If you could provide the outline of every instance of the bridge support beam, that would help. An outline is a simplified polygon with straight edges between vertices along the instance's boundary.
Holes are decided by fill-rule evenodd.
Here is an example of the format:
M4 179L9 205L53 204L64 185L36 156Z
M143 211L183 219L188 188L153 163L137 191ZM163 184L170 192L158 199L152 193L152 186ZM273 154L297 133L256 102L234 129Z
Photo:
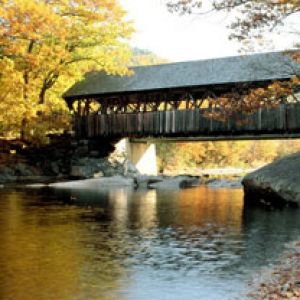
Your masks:
M123 138L116 146L117 149L120 148L124 151L127 158L137 169L141 174L148 175L156 175L158 174L156 158L156 146L154 143L142 142L136 142L132 143L128 138Z

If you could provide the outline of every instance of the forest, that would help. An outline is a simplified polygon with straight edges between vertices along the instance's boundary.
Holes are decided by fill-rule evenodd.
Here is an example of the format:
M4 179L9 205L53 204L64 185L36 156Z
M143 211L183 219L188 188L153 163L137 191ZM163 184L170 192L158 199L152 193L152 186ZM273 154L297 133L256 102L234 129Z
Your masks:
M186 171L190 169L195 169L235 167L242 168L256 168L262 166L286 155L300 151L300 140L283 140L239 141L198 142L180 143L159 143L157 146L158 166L161 172L173 172Z

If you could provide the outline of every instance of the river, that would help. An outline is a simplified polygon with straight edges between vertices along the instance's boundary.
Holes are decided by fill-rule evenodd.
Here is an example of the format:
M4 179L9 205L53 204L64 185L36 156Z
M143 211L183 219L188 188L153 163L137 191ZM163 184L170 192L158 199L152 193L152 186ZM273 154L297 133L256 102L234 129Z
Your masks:
M134 190L127 188L116 188L98 191L94 190L24 189L1 189L0 198L0 299L29 300L95 300L159 300L206 299L211 300L242 299L248 282L261 268L276 262L283 250L285 243L298 238L300 222L300 211L293 209L273 211L251 208L243 209L243 191L239 189L212 189L202 186L197 188L164 191L146 190Z

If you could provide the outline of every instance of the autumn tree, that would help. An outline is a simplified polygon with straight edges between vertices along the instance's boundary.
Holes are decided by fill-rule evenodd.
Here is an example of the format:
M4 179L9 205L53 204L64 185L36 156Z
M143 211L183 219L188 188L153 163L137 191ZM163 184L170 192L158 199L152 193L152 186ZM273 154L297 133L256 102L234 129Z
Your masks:
M185 15L194 14L200 17L216 12L227 12L231 14L229 27L231 31L229 38L238 40L241 44L241 50L248 52L254 50L252 46L256 40L263 42L267 40L266 36L276 31L280 32L284 27L290 18L294 18L300 14L300 0L294 0L176 0L167 0L167 6L170 12ZM187 153L190 159L186 158L186 161L193 161L195 166L201 167L224 166L240 166L249 165L255 167L263 163L268 163L281 156L294 152L299 151L299 141L250 141L242 141L240 142L217 142L203 143L203 149L198 153L199 145L193 144L188 146L189 150ZM269 84L264 87L254 88L247 88L234 92L226 93L217 97L210 97L206 99L210 106L217 109L210 113L209 117L214 117L220 120L225 120L230 116L242 113L251 113L264 106L274 106L283 101L290 101L297 100L294 96L295 86L299 85L299 75L290 81L280 82L276 81ZM300 62L300 58L299 54L294 52L286 55L291 55L296 61ZM196 160L195 157L204 156L203 162ZM295 47L300 48L300 43L296 39ZM300 31L296 31L292 32L299 37ZM175 151L175 158L178 151Z
M288 18L300 12L300 4L299 0L211 0L171 0L166 2L169 11L181 14L181 15L188 14L206 14L215 11L225 11L234 13L236 19L229 25L232 30L231 38L235 38L241 41L248 39L258 38L262 37L263 32L271 31L278 26L283 25Z
M125 13L116 0L0 0L0 123L0 130L14 133L18 130L22 138L29 139L38 135L43 136L47 131L64 127L67 123L67 119L61 118L53 118L58 111L68 111L61 97L63 92L86 72L93 70L102 70L111 74L124 74L128 71L126 67L130 59L130 50L126 43L133 30L131 24L124 20Z
M232 13L233 19L229 26L231 30L229 38L236 39L241 42L241 49L244 45L248 51L252 50L250 46L256 38L262 40L265 33L269 33L276 28L282 26L289 17L296 16L300 11L300 0L225 0L168 0L167 5L170 12L182 15L189 14L197 14L199 15L208 14L215 11L224 11ZM255 112L258 108L277 105L279 103L288 99L297 100L294 96L295 86L299 86L300 82L299 78L300 74L298 74L290 81L280 82L276 81L269 84L264 87L256 88L246 88L242 91L226 93L215 98L207 98L208 102L214 107L218 108L209 115L221 120L227 119L230 116L239 114L244 112L249 113ZM299 53L286 53L292 56L296 61L300 62L300 57ZM295 47L300 46L297 42ZM300 32L296 32L299 36Z
M240 167L245 168L254 167L258 167L264 164L269 163L281 157L292 153L299 152L300 148L300 140L279 140L275 141L267 140L254 140L252 141L220 141L198 142L172 143L158 143L157 148L158 164L161 170L167 172L176 172L192 168L198 169L228 167Z
M135 66L136 66L157 65L167 63L168 61L158 56L152 52L146 49L142 49L135 47L132 50L132 56L130 65Z

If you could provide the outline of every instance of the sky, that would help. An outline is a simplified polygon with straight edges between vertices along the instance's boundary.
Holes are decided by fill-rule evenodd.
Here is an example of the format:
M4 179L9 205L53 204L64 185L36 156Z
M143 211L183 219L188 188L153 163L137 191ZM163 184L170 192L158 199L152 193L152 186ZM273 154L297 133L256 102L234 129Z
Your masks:
M133 20L136 31L131 41L132 46L134 46L152 51L160 57L168 60L172 62L203 59L228 56L239 55L240 46L237 42L228 40L229 30L225 27L230 21L231 16L226 13L221 13L204 16L179 16L168 12L164 4L166 0L119 0L124 9L128 12L128 19ZM287 42L283 42L283 36L274 38L274 49L280 50L286 48Z

